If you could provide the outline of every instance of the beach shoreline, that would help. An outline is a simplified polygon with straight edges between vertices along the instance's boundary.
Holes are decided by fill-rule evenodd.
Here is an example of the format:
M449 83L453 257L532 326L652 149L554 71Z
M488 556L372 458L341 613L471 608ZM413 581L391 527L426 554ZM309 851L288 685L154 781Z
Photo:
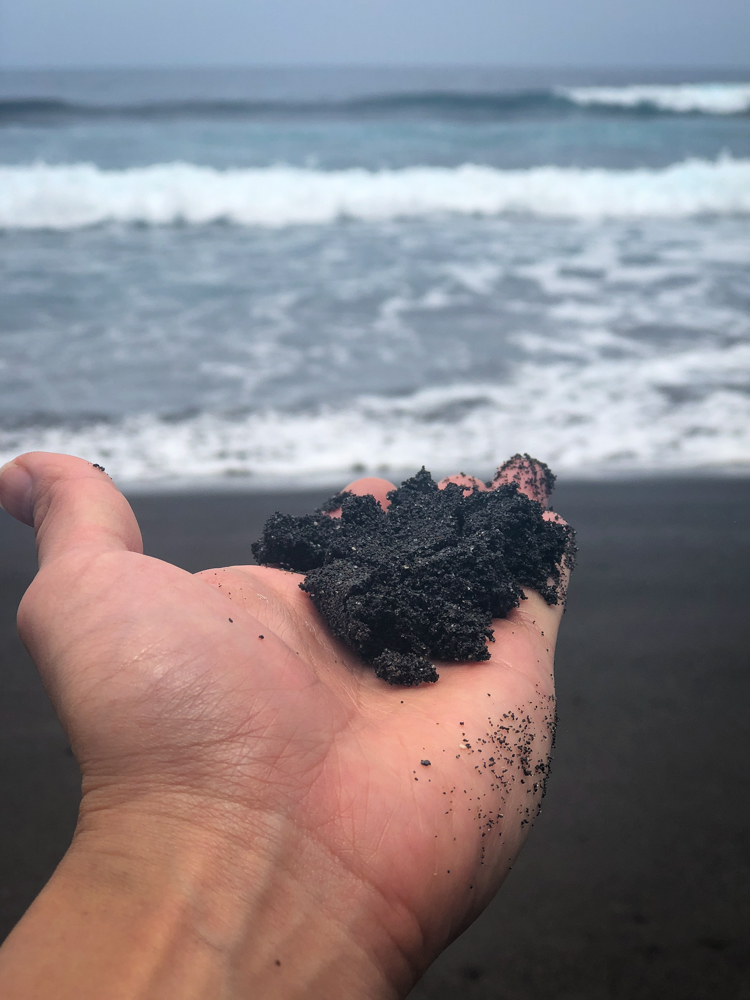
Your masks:
M747 988L750 950L740 928L750 923L746 834L750 820L747 761L750 744L745 718L750 686L749 641L750 480L740 477L679 477L561 483L552 503L578 530L580 557L561 634L557 660L560 724L548 795L535 832L499 896L475 925L441 957L411 994L414 999L549 1000L616 997L690 1000L711 996L740 997ZM15 609L36 568L31 531L0 514L0 684L0 792L4 806L0 860L0 936L7 934L51 873L72 835L79 795L77 767L36 674L15 632ZM307 513L327 497L328 489L299 492L128 492L143 531L146 552L191 570L250 561L250 547L271 512Z

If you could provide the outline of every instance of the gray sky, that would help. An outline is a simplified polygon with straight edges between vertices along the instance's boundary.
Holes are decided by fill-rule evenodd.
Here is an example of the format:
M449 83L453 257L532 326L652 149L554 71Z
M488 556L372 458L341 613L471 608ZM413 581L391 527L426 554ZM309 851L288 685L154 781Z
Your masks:
M169 66L413 64L458 64L584 66L599 67L607 65L705 67L750 66L750 0L459 0L169 0L0 0L0 61L4 67Z

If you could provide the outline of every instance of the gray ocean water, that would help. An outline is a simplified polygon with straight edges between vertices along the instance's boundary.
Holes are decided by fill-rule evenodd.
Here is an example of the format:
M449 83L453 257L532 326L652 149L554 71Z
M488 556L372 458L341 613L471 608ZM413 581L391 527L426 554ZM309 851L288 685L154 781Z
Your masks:
M80 453L128 483L238 480L247 483L336 481L354 469L393 473L421 466L483 473L515 450L530 451L570 476L750 467L750 74L695 79L683 74L565 74L471 70L0 73L0 459L33 447Z

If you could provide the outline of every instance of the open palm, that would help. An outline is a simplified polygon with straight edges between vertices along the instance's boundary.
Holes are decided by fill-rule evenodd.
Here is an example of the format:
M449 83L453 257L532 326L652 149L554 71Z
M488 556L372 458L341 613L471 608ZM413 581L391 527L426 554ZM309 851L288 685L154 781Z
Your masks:
M41 568L19 611L19 626L69 736L83 775L83 799L77 839L83 842L135 815L149 829L179 828L232 845L224 876L231 891L241 895L256 892L260 859L275 873L263 890L266 937L253 971L260 978L295 962L290 940L304 941L307 914L320 941L346 937L382 975L394 995L403 993L437 953L479 913L500 886L536 814L545 781L554 720L553 653L561 607L550 607L535 593L495 627L489 662L439 665L439 683L412 688L389 687L331 635L293 573L253 565L214 569L194 575L141 554L139 530L129 506L103 473L79 459L32 453L15 462L32 473ZM366 479L348 488L383 499L391 483ZM284 925L291 900L298 937ZM0 496L12 513L18 499Z

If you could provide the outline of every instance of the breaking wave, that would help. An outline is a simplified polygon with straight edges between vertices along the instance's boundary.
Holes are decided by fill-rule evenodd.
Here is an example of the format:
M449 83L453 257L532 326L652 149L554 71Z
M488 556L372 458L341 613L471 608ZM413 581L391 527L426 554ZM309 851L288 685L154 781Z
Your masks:
M618 170L541 167L519 170L503 170L469 164L454 168L418 166L395 170L368 171L363 169L328 171L283 166L224 170L181 163L107 171L90 164L10 166L0 167L0 227L8 229L68 229L111 222L151 225L229 223L272 227L293 224L323 224L346 218L374 221L448 213L487 215L514 212L547 217L582 219L663 217L684 218L700 214L728 215L750 213L750 160L725 157L716 162L690 159L663 169Z
M750 83L694 83L677 85L593 86L477 93L446 90L372 95L342 100L277 100L211 99L156 100L131 104L92 104L47 97L0 98L0 125L67 125L79 122L116 121L239 120L260 121L424 119L475 121L496 121L529 118L564 118L584 114L675 114L733 115L750 113Z
M677 113L700 113L708 115L726 115L750 113L750 83L695 83L676 85L636 85L620 87L596 87L560 88L556 93L581 106L650 110Z

